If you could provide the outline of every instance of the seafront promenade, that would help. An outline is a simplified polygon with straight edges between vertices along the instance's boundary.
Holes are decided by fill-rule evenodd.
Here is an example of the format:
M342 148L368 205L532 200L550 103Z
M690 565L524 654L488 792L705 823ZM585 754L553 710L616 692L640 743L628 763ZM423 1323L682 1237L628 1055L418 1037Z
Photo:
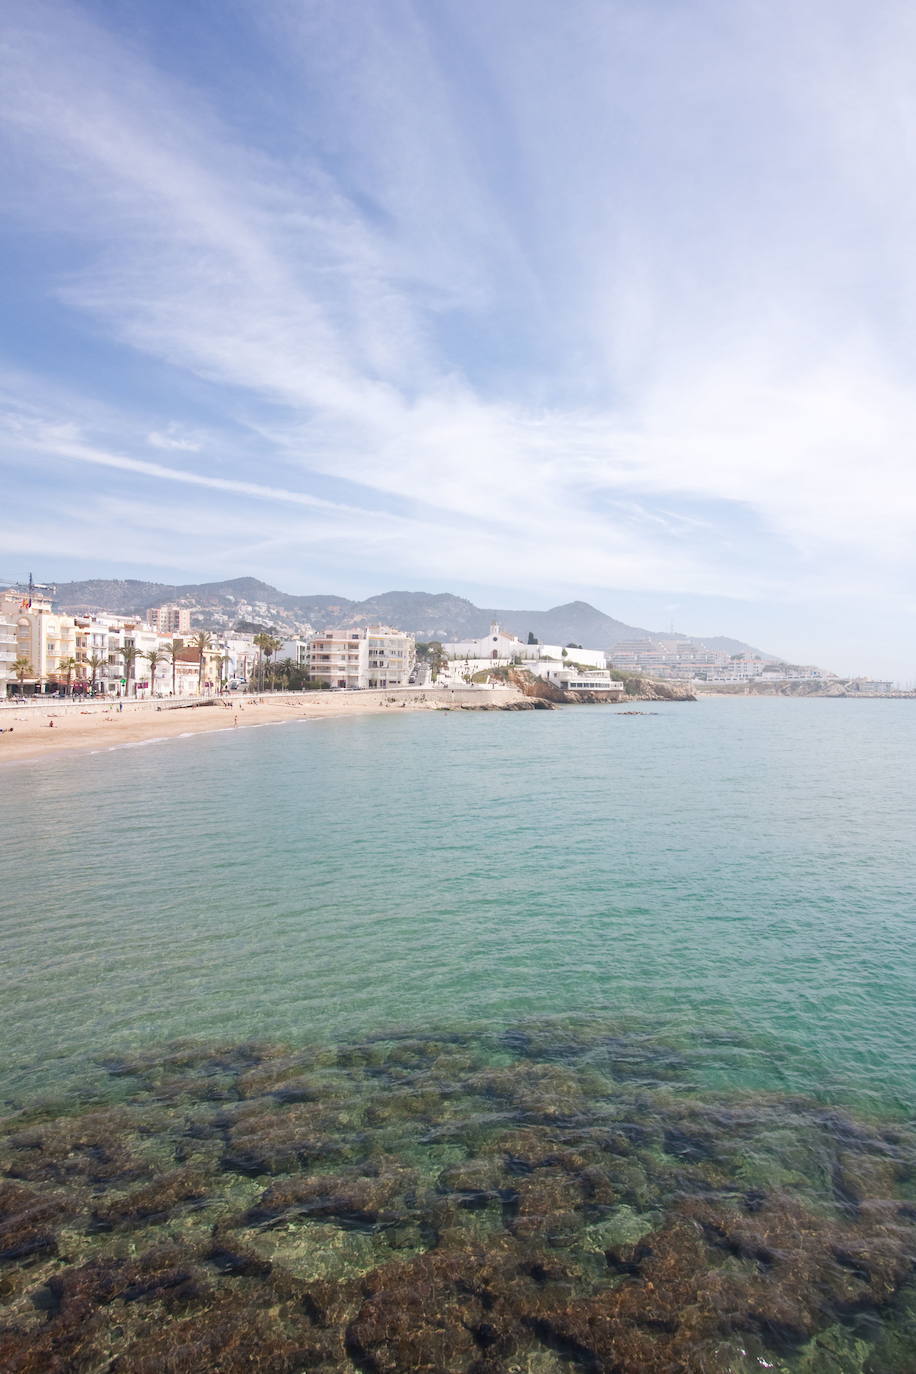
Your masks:
M318 691L216 696L96 702L44 699L26 703L0 702L0 764L25 762L70 749L104 750L214 731L240 729L304 719L322 719L399 710L439 710L470 705L509 705L524 698L515 688L480 686L457 688L414 687L338 692Z

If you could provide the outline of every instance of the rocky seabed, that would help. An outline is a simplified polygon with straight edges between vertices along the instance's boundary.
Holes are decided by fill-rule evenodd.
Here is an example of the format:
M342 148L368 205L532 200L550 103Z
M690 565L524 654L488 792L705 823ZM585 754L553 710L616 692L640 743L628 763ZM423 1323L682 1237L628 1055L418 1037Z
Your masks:
M769 1370L825 1374L901 1374L916 1369L916 1136L907 1122L863 1120L842 1107L800 1096L702 1090L689 1046L604 1022L526 1024L502 1033L405 1035L297 1049L266 1045L172 1046L109 1062L110 1094L79 1105L21 1107L4 1122L0 1149L0 1369L6 1374L296 1374L300 1371L451 1374L696 1374Z

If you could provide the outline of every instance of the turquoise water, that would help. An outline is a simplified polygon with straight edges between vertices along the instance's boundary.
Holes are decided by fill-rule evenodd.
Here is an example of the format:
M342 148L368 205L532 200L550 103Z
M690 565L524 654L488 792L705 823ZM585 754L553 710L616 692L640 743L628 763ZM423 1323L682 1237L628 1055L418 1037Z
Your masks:
M913 703L743 699L511 714L409 713L248 729L52 759L0 771L0 1099L0 1369L35 1374L522 1374L903 1374L916 1369L916 951L914 831L916 710Z
M916 711L912 703L745 699L645 706L639 718L596 707L517 715L409 714L259 728L94 755L73 754L0 773L0 954L7 973L2 999L2 1087L16 1096L84 1073L95 1055L179 1036L238 1036L298 1041L454 1021L502 1025L527 1015L602 1012L670 1017L712 1040L740 1032L748 1043L740 1065L722 1065L745 1081L909 1099L916 1084L916 767Z

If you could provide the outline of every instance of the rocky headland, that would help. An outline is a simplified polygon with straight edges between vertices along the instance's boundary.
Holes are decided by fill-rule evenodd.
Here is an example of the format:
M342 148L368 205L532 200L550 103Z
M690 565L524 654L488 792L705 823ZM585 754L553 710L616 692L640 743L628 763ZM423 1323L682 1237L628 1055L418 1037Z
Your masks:
M666 683L630 674L621 674L613 670L615 679L624 682L624 692L570 691L535 675L523 668L513 667L506 670L506 680L527 698L557 704L618 704L622 702L647 701L695 701L696 697L686 684Z

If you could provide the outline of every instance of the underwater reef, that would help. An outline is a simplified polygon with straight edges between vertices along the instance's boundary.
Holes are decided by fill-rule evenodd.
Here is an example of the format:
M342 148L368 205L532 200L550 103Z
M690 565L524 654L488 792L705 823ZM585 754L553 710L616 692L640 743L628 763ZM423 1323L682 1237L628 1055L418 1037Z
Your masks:
M916 1367L916 1132L906 1120L867 1120L836 1104L787 1093L709 1090L685 1046L604 1020L527 1022L502 1033L447 1031L305 1047L182 1044L108 1061L109 1092L86 1104L21 1107L0 1123L0 1370L5 1374L294 1374L321 1370L355 1374L714 1374L771 1370L818 1374L905 1374Z

